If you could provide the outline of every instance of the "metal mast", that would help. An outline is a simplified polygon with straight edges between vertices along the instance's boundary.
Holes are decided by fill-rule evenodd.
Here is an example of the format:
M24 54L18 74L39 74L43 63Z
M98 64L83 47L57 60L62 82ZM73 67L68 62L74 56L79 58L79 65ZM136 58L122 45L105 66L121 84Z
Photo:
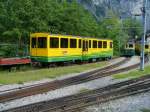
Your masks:
M145 58L144 60L145 56L144 58L145 45L145 41L147 26L147 0L144 0L144 4L142 5L144 5L143 10L143 16L144 30L144 34L142 39L141 52L141 61L140 70L144 71L142 70L144 70L144 66L145 62L144 63Z

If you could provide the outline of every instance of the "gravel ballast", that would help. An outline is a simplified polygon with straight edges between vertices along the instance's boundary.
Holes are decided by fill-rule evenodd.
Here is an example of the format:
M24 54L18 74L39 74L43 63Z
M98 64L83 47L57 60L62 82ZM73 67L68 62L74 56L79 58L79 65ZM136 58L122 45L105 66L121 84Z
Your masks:
M150 109L150 92L145 92L147 93L138 94L140 95L131 96L123 98L116 100L111 101L104 103L93 106L87 108L82 112L142 112L143 109Z

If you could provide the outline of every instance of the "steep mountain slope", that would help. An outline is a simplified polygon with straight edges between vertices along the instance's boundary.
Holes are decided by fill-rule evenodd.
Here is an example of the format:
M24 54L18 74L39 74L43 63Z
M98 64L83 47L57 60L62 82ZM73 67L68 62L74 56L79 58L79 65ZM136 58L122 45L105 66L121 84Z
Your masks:
M141 14L141 12L140 8L141 8L143 4L143 0L78 0L79 4L80 3L87 9L94 14L97 18L102 16L106 16L107 15L107 11L110 9L111 9L118 14L120 14L124 16L130 16L134 14Z
M135 17L136 14L137 15L141 15L142 13L141 9L143 6L143 1L145 0L79 0L77 1L81 4L95 16L98 20L102 18L102 17L106 17L110 15L107 14L108 10L112 9L114 13L115 13L122 18ZM147 17L147 28L150 29L150 11L148 10L147 12L149 13ZM147 8L148 6L150 10L150 0L148 0L148 3ZM138 16L140 17L136 17L137 18L141 20L142 20L142 16Z

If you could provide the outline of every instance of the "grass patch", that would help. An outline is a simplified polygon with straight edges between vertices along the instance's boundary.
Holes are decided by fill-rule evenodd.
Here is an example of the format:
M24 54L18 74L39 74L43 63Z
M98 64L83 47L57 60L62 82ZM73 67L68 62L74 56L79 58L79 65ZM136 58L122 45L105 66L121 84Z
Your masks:
M79 92L80 93L82 93L90 91L90 90L85 88L81 88Z
M109 63L105 62L97 62L99 63L94 63L81 65L77 65L71 66L61 67L45 69L33 70L22 72L17 72L19 71L13 72L0 72L0 83L3 84L8 84L17 83L19 84L24 82L31 81L40 80L46 78L55 78L60 76L65 75L72 73L78 73L88 70L95 68L99 68L107 65Z
M150 109L141 109L141 112L150 112Z
M129 72L130 73L119 74L113 75L113 78L118 79L131 78L135 78L145 75L150 74L150 66L146 66L144 71L137 70Z

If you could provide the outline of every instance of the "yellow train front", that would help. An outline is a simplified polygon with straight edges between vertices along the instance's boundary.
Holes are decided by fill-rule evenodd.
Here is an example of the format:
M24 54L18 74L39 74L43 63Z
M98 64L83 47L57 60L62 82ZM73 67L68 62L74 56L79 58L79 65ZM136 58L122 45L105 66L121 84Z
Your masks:
M64 62L73 61L73 62L78 61L91 61L104 58L111 58L113 55L113 41L109 39L102 39L86 37L75 36L65 35L60 35L45 33L32 33L30 37L30 53L31 59L33 62L48 63Z
M136 54L140 55L141 51L141 42L139 41L137 41L135 45L135 48ZM145 44L144 51L145 55L146 55L150 54L150 42L146 41Z

